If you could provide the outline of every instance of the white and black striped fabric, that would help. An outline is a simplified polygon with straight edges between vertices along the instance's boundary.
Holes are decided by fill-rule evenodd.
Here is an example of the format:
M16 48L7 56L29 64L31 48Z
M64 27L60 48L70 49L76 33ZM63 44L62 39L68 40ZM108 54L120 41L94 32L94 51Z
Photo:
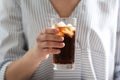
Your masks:
M117 29L118 7L118 1L120 0L81 0L80 2L70 16L71 17L76 17L77 19L76 43L75 66L75 70L66 71L61 70L55 71L53 70L53 66L51 62L51 57L47 60L41 63L40 65L33 75L31 79L32 80L117 80L119 77L120 68L116 69L120 64L116 66L115 71L116 75L119 75L117 77L113 79L114 73L115 57L116 37ZM60 17L59 16L53 7L50 2L50 0L0 0L0 54L1 58L0 75L0 80L4 80L4 76L7 66L13 61L17 59L22 57L28 49L30 49L35 43L36 36L40 33L39 32L46 28L51 26L50 22L50 18ZM120 59L118 56L116 61L120 63ZM120 42L119 38L117 42ZM119 35L119 30L118 33ZM118 55L119 51L117 54Z
M119 6L118 19L118 23L117 32L117 36L116 40L117 38L116 43L116 50L115 61L116 59L115 64L115 75L114 73L115 80L120 80L120 0L119 2Z

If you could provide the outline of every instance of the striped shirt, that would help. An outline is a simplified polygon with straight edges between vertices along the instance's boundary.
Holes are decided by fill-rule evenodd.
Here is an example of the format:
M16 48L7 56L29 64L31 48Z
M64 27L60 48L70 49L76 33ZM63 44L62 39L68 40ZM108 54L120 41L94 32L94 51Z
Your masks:
M119 49L118 49L120 41L119 37L120 32L120 31L117 27L118 3L119 0L92 0L94 1L88 0L81 0L81 1L69 17L76 17L77 19L76 43L75 64L75 70L69 70L65 71L61 70L55 71L53 70L53 66L51 62L51 57L41 63L33 75L32 74L31 80L81 80L79 79L86 80L113 80L114 72L115 69L115 80L120 80L120 60ZM4 80L4 76L7 66L13 61L20 58L24 55L26 51L30 49L35 43L36 36L44 29L51 26L50 22L50 18L54 18L58 17L59 19L59 16L53 7L50 2L50 0L0 0L0 55L1 59L0 64L1 62L0 71L0 80ZM117 42L116 58L115 57L115 50L116 44ZM115 36L117 32L118 36L118 37ZM116 43L116 38L118 39ZM115 62L115 58L116 60L116 65Z

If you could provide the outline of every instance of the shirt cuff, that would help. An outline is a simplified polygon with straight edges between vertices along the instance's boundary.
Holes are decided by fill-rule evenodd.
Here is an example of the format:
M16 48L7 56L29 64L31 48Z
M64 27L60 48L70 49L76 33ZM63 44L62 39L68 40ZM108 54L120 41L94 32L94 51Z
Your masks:
M12 61L5 63L0 70L0 80L5 80L5 73L7 68L10 63L12 63Z

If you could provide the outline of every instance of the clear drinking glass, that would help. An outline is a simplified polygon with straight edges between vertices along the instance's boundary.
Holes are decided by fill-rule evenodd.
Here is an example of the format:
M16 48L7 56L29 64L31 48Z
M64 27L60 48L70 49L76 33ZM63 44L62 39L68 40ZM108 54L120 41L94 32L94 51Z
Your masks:
M65 47L61 49L61 53L59 54L54 54L53 56L53 60L54 70L63 70L65 69L70 70L68 69L73 70L75 67L74 63L75 59L75 35L76 27L77 19L75 18L52 18L51 21L51 26L55 28L59 29L60 32L58 34L59 36L63 36L64 38Z

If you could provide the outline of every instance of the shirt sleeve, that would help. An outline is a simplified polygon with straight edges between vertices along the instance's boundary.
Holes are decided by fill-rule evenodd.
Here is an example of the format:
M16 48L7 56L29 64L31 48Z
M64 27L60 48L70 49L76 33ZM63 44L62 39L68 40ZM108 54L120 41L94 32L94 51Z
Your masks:
M22 17L21 10L19 2L19 0L0 0L0 80L4 80L5 79L4 75L5 77L5 72L8 65L13 61L23 56L26 50L24 49L25 47L25 37L23 32L22 21Z
M116 50L115 63L115 77L114 75L115 80L120 80L120 32L117 32L117 45Z
M119 13L118 13L118 27L117 27L117 39L116 39L116 55L115 55L115 74L114 74L114 80L120 80L120 4L119 4ZM120 2L119 2L120 3Z

